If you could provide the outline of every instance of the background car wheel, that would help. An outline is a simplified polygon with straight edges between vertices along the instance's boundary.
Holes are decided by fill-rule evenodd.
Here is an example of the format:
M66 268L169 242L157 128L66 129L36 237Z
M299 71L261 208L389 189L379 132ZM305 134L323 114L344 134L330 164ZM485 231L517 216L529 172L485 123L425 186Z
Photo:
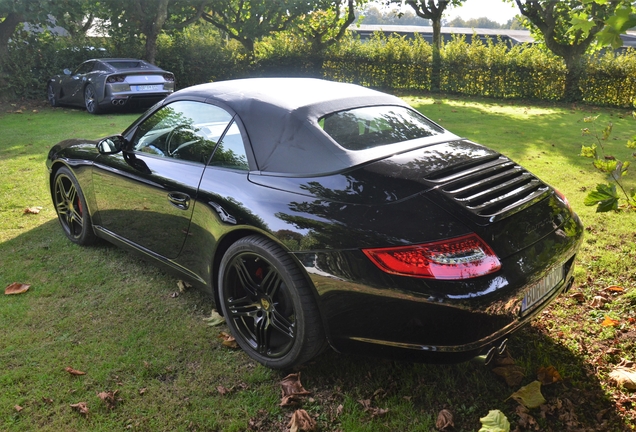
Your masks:
M290 368L302 364L320 353L324 348L325 336L318 309L310 286L298 267L282 248L272 241L260 236L249 236L235 242L228 250L222 260L219 273L219 290L222 309L230 330L240 346L249 356L266 366L276 369Z
M53 195L53 200L60 223L67 237L73 242L82 245L88 245L94 243L96 239L92 226L85 199L77 181L74 176L68 168L64 167L59 169L55 175Z
M47 87L47 98L52 108L53 107L58 107L59 103L56 95L54 87L52 83L49 83Z
M85 105L88 112L92 114L100 114L101 110L98 104L96 91L92 84L88 84L85 88L84 93Z

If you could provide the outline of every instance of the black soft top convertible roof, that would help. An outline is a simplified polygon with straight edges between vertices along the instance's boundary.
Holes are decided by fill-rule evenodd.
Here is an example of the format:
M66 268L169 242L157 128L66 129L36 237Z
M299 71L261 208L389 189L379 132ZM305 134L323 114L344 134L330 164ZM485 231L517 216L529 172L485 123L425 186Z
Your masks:
M338 172L356 165L396 153L402 143L365 150L354 151L345 149L336 143L318 124L318 120L325 115L342 110L377 105L393 105L409 107L406 103L396 97L356 85L309 78L253 78L218 82L193 86L174 93L166 99L165 104L174 100L194 98L223 106L232 110L239 116L249 136L258 169L264 173L303 176ZM434 141L448 140L438 138ZM414 147L412 142L407 147Z

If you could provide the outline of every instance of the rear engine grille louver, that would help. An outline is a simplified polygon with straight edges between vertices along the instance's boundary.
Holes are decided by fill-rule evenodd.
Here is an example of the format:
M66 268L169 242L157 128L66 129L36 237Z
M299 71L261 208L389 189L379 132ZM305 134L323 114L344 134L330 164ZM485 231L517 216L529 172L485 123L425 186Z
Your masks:
M471 165L466 165L428 177L427 180L435 184L437 189L476 215L494 220L503 218L528 206L545 196L551 190L548 186L532 174L506 157L500 156L495 159L483 160Z

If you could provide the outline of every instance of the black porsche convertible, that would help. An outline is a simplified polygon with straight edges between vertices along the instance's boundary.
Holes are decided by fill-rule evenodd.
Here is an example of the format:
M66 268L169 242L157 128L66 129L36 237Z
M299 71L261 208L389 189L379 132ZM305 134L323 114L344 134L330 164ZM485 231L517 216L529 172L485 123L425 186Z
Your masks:
M85 246L101 238L153 259L210 293L240 346L250 357L272 368L288 368L309 361L329 345L335 350L417 361L453 362L504 351L508 336L533 318L558 295L571 287L574 259L582 238L582 225L564 196L504 155L446 131L396 97L356 85L301 78L258 78L203 84L178 91L159 102L121 134L96 141L73 139L54 145L47 158L51 194L64 233L71 241Z

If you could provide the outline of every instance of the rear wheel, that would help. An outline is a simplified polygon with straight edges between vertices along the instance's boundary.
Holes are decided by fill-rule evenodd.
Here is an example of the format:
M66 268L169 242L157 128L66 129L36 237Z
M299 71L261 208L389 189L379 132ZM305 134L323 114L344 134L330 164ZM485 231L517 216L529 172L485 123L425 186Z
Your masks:
M68 168L62 167L56 172L54 180L53 199L58 217L60 223L66 236L73 242L82 245L88 245L94 243L96 239L84 196L75 177Z
M92 84L88 84L85 88L84 92L84 96L85 104L87 111L92 114L100 114L101 110L98 104L96 91Z
M229 327L238 344L249 356L266 366L276 369L290 368L302 364L320 353L324 346L325 336L318 309L311 288L296 264L281 247L272 241L260 236L249 236L239 240L230 247L222 259L219 274L219 291L222 309Z

